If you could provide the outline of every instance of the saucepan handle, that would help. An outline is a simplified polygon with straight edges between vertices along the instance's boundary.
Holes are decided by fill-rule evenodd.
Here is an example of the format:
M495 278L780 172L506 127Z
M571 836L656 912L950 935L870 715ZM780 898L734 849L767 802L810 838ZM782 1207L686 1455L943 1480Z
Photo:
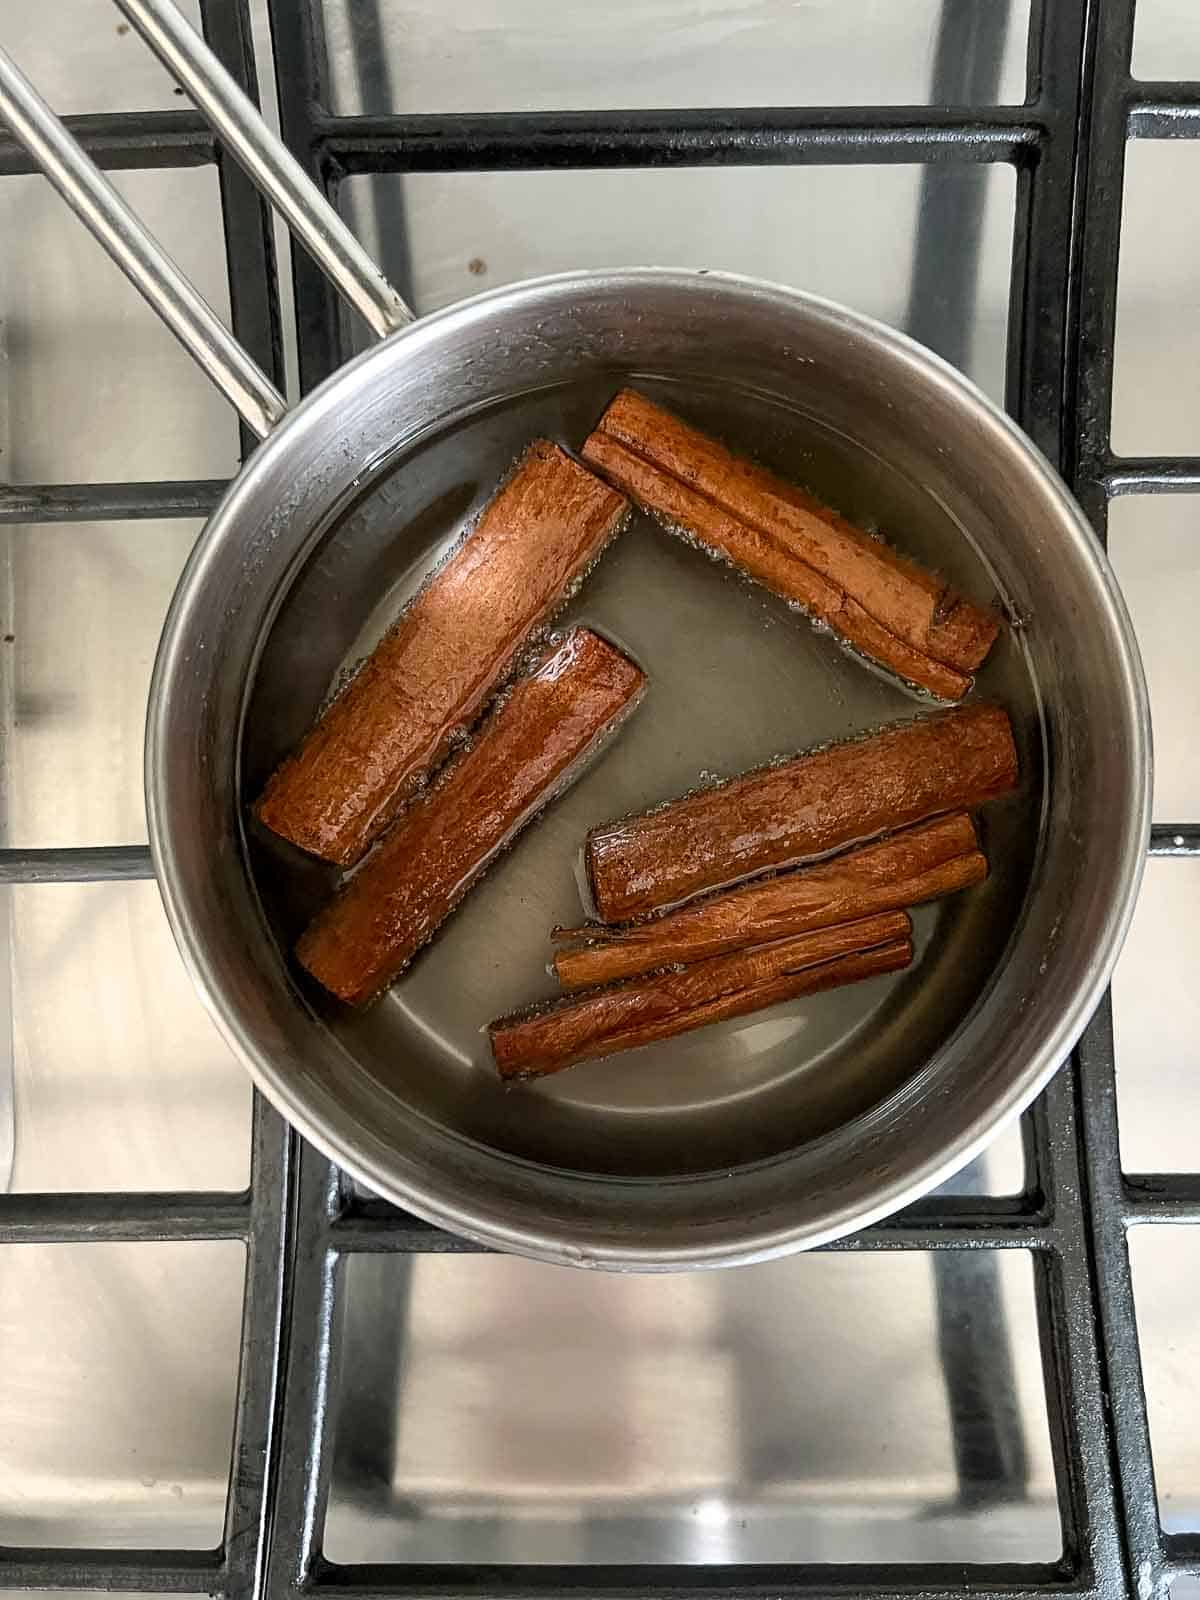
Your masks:
M6 53L0 47L0 115L84 223L258 436L264 437L287 410L286 401L152 236ZM381 337L411 321L413 315L329 203L170 0L117 0L118 5L189 95L262 193L278 208L295 237Z

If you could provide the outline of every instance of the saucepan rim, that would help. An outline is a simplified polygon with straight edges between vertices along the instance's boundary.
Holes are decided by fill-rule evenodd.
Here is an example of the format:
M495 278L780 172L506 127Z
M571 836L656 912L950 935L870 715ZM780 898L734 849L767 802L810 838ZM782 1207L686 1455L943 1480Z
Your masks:
M1026 435L964 375L907 335L825 298L744 275L682 268L641 267L563 272L487 291L415 321L344 365L289 413L248 461L212 512L180 577L165 622L151 682L146 722L145 785L150 849L167 916L191 979L219 1030L260 1088L306 1138L367 1187L437 1224L496 1248L554 1262L640 1270L661 1270L742 1264L814 1247L886 1217L935 1187L972 1158L1029 1104L1069 1054L1105 990L1131 918L1144 865L1151 820L1151 734L1147 690L1130 618L1109 562L1068 489ZM1097 579L1097 597L1109 616L1118 655L1119 720L1128 740L1132 803L1124 821L1112 895L1089 963L1021 1072L1010 1077L984 1111L953 1134L940 1152L913 1169L881 1179L868 1206L858 1200L832 1209L819 1221L756 1232L749 1217L742 1237L695 1243L682 1234L676 1247L569 1243L489 1215L487 1201L469 1207L438 1193L435 1184L412 1187L313 1115L300 1076L264 1050L217 979L204 932L194 920L177 862L166 767L160 756L170 735L175 686L190 657L190 621L222 546L237 534L242 512L259 482L287 452L302 450L304 437L338 419L373 363L394 360L393 346L438 342L454 327L471 325L541 298L603 289L616 295L663 283L671 288L769 300L784 311L822 319L836 334L871 341L921 368L1001 446L1059 512L1054 533L1066 535ZM307 526L296 539L297 550L313 531Z

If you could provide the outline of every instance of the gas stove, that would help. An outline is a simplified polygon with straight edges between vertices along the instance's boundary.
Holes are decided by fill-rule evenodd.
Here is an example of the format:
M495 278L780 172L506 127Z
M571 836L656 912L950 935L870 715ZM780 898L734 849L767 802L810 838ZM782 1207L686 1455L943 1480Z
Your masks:
M1072 485L1115 561L1147 661L1157 741L1156 821L1142 900L1112 990L1065 1069L1021 1123L934 1196L822 1252L736 1271L644 1278L586 1274L483 1253L358 1189L256 1098L196 999L165 927L145 843L140 741L150 665L169 594L202 521L253 442L9 138L0 134L0 1004L0 1319L0 1587L230 1595L653 1596L1166 1597L1200 1595L1200 989L1200 820L1200 761L1190 632L1200 604L1200 311L1195 274L1200 238L1200 12L1188 1L1103 0L666 0L608 8L543 0L192 0L186 7L419 313L506 281L569 267L653 262L735 269L829 295L912 331L1003 402ZM275 381L295 396L334 370L362 338L170 81L106 0L0 1L0 37Z

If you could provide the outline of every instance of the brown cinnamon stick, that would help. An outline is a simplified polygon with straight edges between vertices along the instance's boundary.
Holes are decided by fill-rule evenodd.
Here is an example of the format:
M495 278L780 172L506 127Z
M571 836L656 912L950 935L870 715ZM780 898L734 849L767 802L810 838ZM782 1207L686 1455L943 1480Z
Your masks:
M579 627L554 646L535 670L517 682L488 717L473 742L450 762L440 777L407 811L374 853L305 932L296 950L301 964L328 990L349 1004L363 1004L391 983L521 828L572 781L597 745L635 705L645 685L640 669L596 634Z
M912 958L911 923L903 912L895 912L818 931L562 1001L538 1012L497 1020L488 1030L498 1073L506 1079L541 1077L585 1059L602 1057L760 1009L784 1000L908 966Z
M454 737L469 726L529 635L562 602L569 587L612 538L628 508L625 499L547 440L533 443L462 544L431 578L295 752L271 777L255 810L267 827L304 849L344 866L356 861L445 755Z
M893 673L946 699L961 698L1000 628L998 615L963 599L942 580L870 536L802 490L746 460L632 390L621 391L581 450L584 458L671 530L684 532L767 587L829 625L842 639Z
M583 448L584 457L672 531L682 530L777 595L800 606L811 616L824 622L849 645L896 675L945 700L958 700L970 690L972 679L916 650L882 626L843 590L827 580L776 538L735 516L599 431L590 437Z
M564 945L553 957L553 970L564 990L575 991L625 979L678 964L688 964L809 931L923 903L965 888L986 878L988 866L969 815L957 813L903 831L824 862L718 894L635 925L614 929L598 925L554 932L554 939Z
M1019 771L1008 715L1000 707L981 705L957 708L887 728L867 738L814 751L678 799L649 812L594 828L587 837L586 862L598 917L605 922L624 922L769 871L802 863L939 814L974 807L1015 787Z

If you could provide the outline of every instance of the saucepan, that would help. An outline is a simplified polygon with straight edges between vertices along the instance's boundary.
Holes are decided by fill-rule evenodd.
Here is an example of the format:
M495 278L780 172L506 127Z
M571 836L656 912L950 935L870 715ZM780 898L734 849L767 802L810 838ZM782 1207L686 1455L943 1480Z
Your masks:
M0 111L77 210L263 439L210 518L180 580L163 632L147 712L146 781L150 842L167 914L189 971L220 1029L265 1093L303 1133L373 1192L484 1244L556 1262L630 1270L728 1265L818 1245L890 1213L944 1181L1026 1106L1068 1054L1107 984L1139 886L1150 816L1150 732L1144 680L1128 617L1107 561L1073 500L1028 439L961 375L905 337L854 312L794 290L714 272L656 269L582 271L496 289L416 321L168 0L119 0L122 8L347 298L384 337L291 410L145 233L9 61L0 72ZM986 811L987 883L915 915L917 958L911 970L569 1071L537 1088L504 1091L488 1064L483 1022L547 994L547 930L579 919L575 866L587 827L787 753L922 710L773 599L639 520L617 541L567 608L632 653L650 679L644 703L597 763L501 860L397 985L376 1006L352 1015L307 987L289 955L300 927L333 889L330 869L260 834L246 803L482 505L525 444L543 435L576 449L611 396L626 383L645 390L890 538L976 599L1000 603L1009 622L974 691L1009 708L1022 764L1020 791Z

